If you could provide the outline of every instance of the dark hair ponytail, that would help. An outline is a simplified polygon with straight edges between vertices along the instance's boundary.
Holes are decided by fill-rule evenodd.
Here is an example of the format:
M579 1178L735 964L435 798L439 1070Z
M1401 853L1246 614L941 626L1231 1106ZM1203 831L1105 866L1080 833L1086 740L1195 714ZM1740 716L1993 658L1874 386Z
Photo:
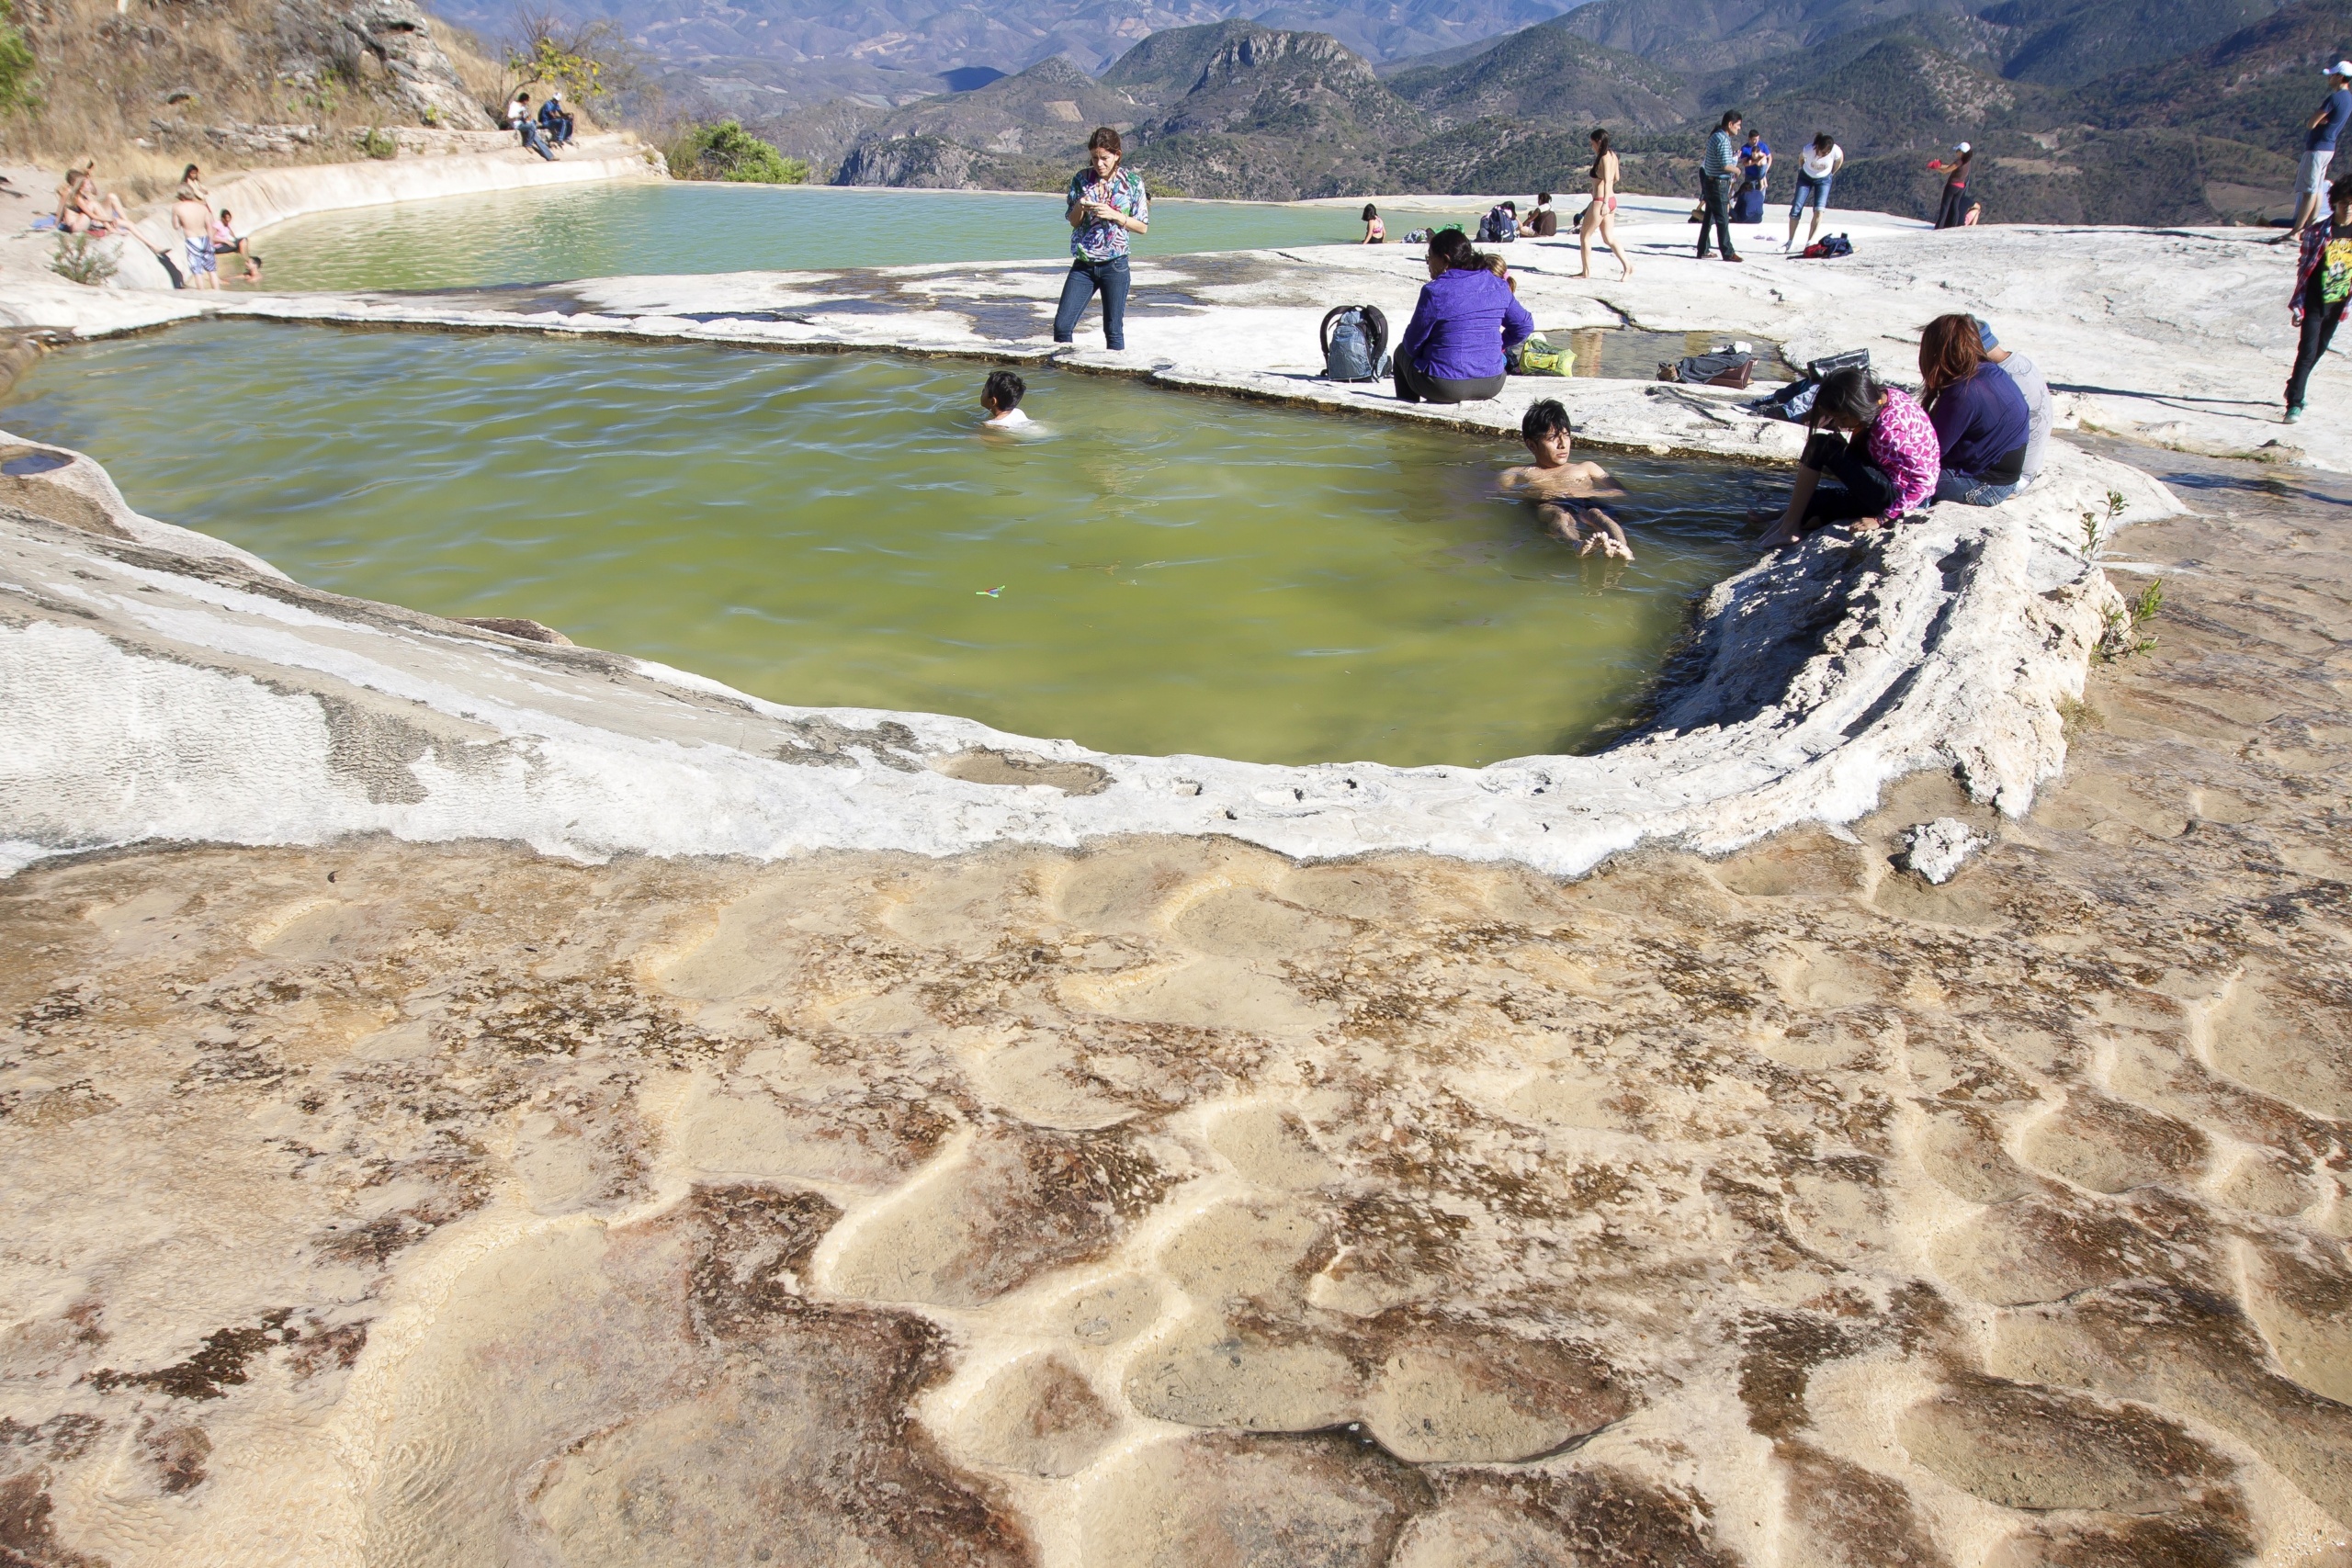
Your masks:
M1472 241L1458 228L1446 228L1430 234L1428 247L1430 255L1444 260L1450 269L1474 270L1485 266L1485 259L1476 250Z

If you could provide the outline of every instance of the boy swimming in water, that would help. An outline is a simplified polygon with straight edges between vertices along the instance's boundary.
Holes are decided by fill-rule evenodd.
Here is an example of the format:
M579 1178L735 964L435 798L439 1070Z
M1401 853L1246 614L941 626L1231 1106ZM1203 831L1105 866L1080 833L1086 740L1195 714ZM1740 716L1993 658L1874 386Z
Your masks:
M1031 425L1033 422L1018 406L1025 393L1025 384L1021 377L1010 370L998 370L986 377L981 393L981 406L989 415L981 428L1001 431L1021 429Z
M1532 405L1523 419L1521 432L1534 463L1505 470L1498 482L1502 492L1538 502L1538 514L1549 531L1588 556L1599 548L1604 556L1634 559L1625 534L1617 521L1593 501L1623 499L1628 493L1600 464L1571 461L1572 426L1564 405L1548 398Z

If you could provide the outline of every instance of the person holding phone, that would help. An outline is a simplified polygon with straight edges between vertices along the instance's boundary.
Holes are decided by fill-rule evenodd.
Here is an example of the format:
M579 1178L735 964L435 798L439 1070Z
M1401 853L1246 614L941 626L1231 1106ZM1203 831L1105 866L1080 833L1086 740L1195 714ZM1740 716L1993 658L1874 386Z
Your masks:
M1119 134L1113 127L1097 128L1089 139L1090 165L1074 175L1069 186L1067 218L1071 229L1072 263L1052 326L1055 343L1072 344L1078 321L1096 290L1102 293L1106 347L1114 351L1125 350L1124 314L1129 289L1129 236L1148 231L1148 202L1142 179L1121 167L1122 145Z

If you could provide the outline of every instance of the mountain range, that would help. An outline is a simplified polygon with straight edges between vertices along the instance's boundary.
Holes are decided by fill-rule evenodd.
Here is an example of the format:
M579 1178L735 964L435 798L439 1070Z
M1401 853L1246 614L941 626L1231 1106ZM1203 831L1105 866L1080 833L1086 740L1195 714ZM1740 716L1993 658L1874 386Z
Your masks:
M1739 107L1785 155L1775 199L1790 188L1785 158L1817 130L1829 130L1849 152L1838 192L1847 204L1925 215L1940 183L1924 165L1962 140L1979 149L1972 186L1991 221L2214 223L2273 220L2286 208L2302 124L2325 91L2320 69L2352 44L2352 0L1596 0L1511 33L1381 62L1331 35L1233 18L1156 30L1095 73L1055 57L969 91L934 95L903 106L837 103L763 120L762 132L846 183L1059 189L1093 124L1113 124L1130 139L1130 159L1164 193L1276 199L1377 192L1577 190L1589 159L1586 130L1611 127L1633 191L1690 192L1705 131L1724 107Z

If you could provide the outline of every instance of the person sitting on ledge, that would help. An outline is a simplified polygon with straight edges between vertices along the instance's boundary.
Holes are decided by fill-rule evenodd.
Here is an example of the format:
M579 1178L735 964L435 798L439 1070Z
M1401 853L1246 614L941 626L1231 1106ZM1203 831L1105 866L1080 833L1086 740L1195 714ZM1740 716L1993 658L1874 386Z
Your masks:
M1850 522L1865 527L1894 521L1923 505L1934 492L1941 462L1936 429L1917 402L1901 389L1886 385L1864 367L1832 371L1820 384L1808 420L1809 434L1786 510L1764 541L1769 547L1797 543L1804 533L1833 523Z
M2021 486L2031 439L2031 412L2018 383L1993 365L1973 316L1954 312L1934 319L1923 332L1918 361L1925 389L1922 404L1932 421L1941 447L1941 467L1934 499L1988 507L2007 501Z
M540 130L550 147L560 147L568 144L573 140L575 118L563 107L560 92L551 92L541 105L537 118Z
M1608 512L1591 502L1625 498L1627 491L1597 463L1571 461L1573 429L1563 403L1548 398L1532 404L1522 420L1521 436L1534 462L1528 466L1510 468L1498 480L1504 494L1534 501L1547 531L1589 556L1598 547L1605 558L1615 557L1630 561L1634 557L1623 527Z
M983 430L1008 431L1034 428L1034 422L1019 406L1025 393L1025 382L1018 374L1009 370L996 370L986 377L980 397L981 405L988 416L982 423Z
M508 107L507 118L510 129L517 132L523 145L548 161L553 161L554 154L548 147L532 113L528 96L518 92Z
M1364 244L1385 243L1385 223L1377 210L1376 205L1367 203L1363 209L1362 220L1366 228L1361 243Z
M1533 320L1460 229L1444 229L1430 236L1426 260L1430 281L1422 288L1413 314L1397 342L1394 363L1395 393L1401 401L1453 404L1492 399L1506 386L1504 350L1533 333Z
M236 254L243 259L247 281L257 286L262 282L262 260L251 247L250 238L238 236L233 231L232 215L229 209L221 209L211 227L211 235L215 255Z

